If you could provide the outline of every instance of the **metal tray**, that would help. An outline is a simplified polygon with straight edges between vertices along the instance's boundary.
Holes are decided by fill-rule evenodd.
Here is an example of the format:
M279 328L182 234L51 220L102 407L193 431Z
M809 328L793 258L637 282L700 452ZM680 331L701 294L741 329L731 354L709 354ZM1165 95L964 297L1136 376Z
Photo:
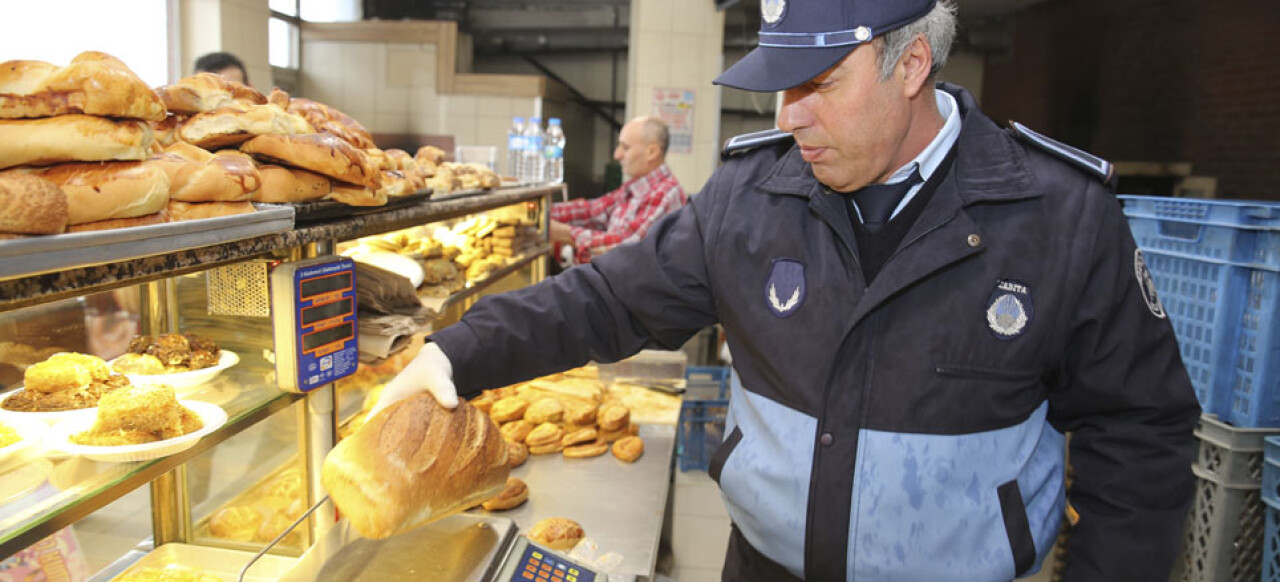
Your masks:
M281 204L270 204L268 206L290 208L296 212L295 219L298 223L313 223L346 218L357 215L384 211L390 209L416 205L428 200L433 195L430 188L415 193L397 197L389 197L387 204L380 206L354 206L331 200L320 200L304 202Z
M241 569L253 558L254 553L228 549L190 545L170 542L147 553L131 565L107 580L116 580L131 571L147 567L160 568L174 564L196 569L215 576L226 582L237 581ZM247 571L246 582L273 582L281 578L292 569L297 560L293 558L271 555L264 555ZM113 567L121 565L118 561Z
M229 216L99 231L40 236L31 238L0 241L0 279L32 275L75 267L89 266L183 250L288 231L294 227L294 209L284 207L259 207L256 212Z

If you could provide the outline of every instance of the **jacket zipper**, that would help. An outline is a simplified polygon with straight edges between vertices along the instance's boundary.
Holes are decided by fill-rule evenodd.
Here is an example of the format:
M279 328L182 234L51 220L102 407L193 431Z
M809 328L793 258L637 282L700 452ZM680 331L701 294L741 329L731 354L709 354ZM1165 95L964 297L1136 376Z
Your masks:
M1032 380L1040 377L1042 372L1038 370L1005 370L990 368L984 368L968 366L936 366L935 370L938 375L945 377L972 379Z

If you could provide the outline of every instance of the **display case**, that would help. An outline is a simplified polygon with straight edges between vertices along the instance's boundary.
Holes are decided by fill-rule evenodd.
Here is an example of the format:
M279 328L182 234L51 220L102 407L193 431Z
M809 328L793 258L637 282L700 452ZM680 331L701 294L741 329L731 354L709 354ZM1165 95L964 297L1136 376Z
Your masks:
M230 581L244 563L324 496L318 485L319 464L336 439L340 420L361 410L372 382L358 382L356 391L336 390L331 383L304 395L280 390L275 377L273 330L267 280L272 269L283 263L348 251L367 241L419 236L421 240L471 236L451 242L479 245L468 264L457 263L458 279L420 292L428 313L421 333L455 318L483 293L527 285L545 277L549 253L547 207L563 186L509 188L403 206L268 232L239 232L222 241L203 228L199 240L184 238L180 228L162 253L149 244L141 257L118 247L107 255L84 252L93 261L53 270L42 267L40 254L0 254L0 366L0 386L6 393L19 388L25 368L59 351L86 353L109 359L123 353L135 334L194 333L212 340L237 359L208 377L176 382L175 393L180 402L195 401L225 411L225 419L205 422L202 435L179 451L143 452L135 458L74 455L71 447L55 446L62 422L85 411L35 418L14 416L29 413L0 411L0 422L17 427L27 445L0 448L0 556L12 570L47 561L36 546L55 548L68 570L88 572L92 579L109 580L136 562L216 567ZM321 509L285 538L246 579L275 579L333 519L333 511ZM393 375L403 358L370 358L362 374ZM515 228L526 237L517 242L481 240L502 226ZM488 266L470 268L487 257Z

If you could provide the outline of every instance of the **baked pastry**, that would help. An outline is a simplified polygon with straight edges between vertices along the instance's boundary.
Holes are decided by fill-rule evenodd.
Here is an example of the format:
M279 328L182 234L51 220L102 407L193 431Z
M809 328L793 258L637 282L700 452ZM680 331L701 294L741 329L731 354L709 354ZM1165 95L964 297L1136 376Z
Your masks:
M168 212L163 209L159 212L138 217L109 219L89 222L67 226L67 233L86 232L162 224L170 221Z
M364 149L374 148L375 144L369 131L357 121L334 107L305 98L294 98L289 101L288 111L301 116L314 126L317 131L333 135L357 148Z
M612 452L615 457L627 462L634 462L643 454L644 450L643 440L637 436L626 436L613 443L612 448Z
M375 147L370 147L363 150L370 161L371 165L380 171L386 171L398 169L392 165L392 161L383 150Z
M414 155L415 159L419 162L425 162L432 167L437 167L444 163L446 153L441 149L437 147L428 145L420 147Z
M202 72L181 79L174 84L159 87L156 92L169 112L186 115L202 113L221 107L238 104L247 105L259 105L267 103L267 98L254 88L248 86L214 73Z
M254 508L242 505L235 505L223 508L214 513L209 522L209 530L213 536L224 539L242 541L253 541L259 528L263 521L261 514Z
M188 116L170 115L160 121L150 123L154 136L154 140L153 144L158 145L163 149L180 142L177 135L177 130Z
M0 406L7 410L26 412L43 412L82 409L98 405L101 397L108 392L130 384L126 376L112 375L103 360L91 355L72 353L55 353L44 361L28 366L24 372L24 390L14 392L5 398Z
M255 209L250 201L230 202L208 202L194 203L175 201L169 201L167 210L171 221L175 222L249 213L255 212Z
M417 173L417 164L414 158L404 150L392 148L384 151L384 155L390 160L391 169L400 170L406 172Z
M596 422L598 405L593 403L571 400L566 406L564 417L565 422L577 425L594 425Z
M365 537L381 539L474 505L499 493L509 475L508 450L495 425L483 414L464 401L452 410L442 407L430 394L420 394L396 402L372 418L360 430L338 443L324 459L321 482L339 509L350 521L355 530Z
M515 468L523 464L527 459L529 453L527 446L519 442L508 441L508 463L511 468Z
M331 135L322 133L314 133L303 135L262 135L245 142L239 149L252 155L259 160L302 168L324 175L339 181L366 187L376 190L381 186L381 173L372 165L363 151Z
M257 168L262 179L260 188L251 195L250 199L256 202L273 203L290 203L311 201L323 198L331 192L331 181L326 177L306 170L276 165L262 165Z
M313 134L314 130L303 118L289 113L276 105L248 105L234 103L191 116L178 128L178 136L181 140L210 150L242 143L256 136L274 135Z
M602 455L609 450L610 446L607 442L601 441L594 441L586 443L569 446L565 446L563 450L563 455L568 458L585 458L594 457Z
M199 430L203 425L196 415L177 401L173 388L166 385L130 385L105 393L99 402L96 420L91 430L71 435L70 440L76 444L103 446L112 446L153 442L177 437Z
M149 354L127 353L118 357L111 363L111 367L116 371L123 374L156 375L167 373L165 367L156 356Z
M0 169L26 165L46 165L74 161L145 160L150 156L153 139L152 129L145 121L129 120L117 120L85 115L63 115L49 118L0 120Z
M261 187L262 179L251 158L233 150L225 150L215 154L203 149L184 142L178 142L166 148L165 153L153 157L153 163L163 168L170 177L170 199L185 202L232 202L249 200L252 193Z
M559 439L548 444L540 445L529 445L528 450L529 454L534 455L548 454L557 453L563 451L565 447Z
M562 439L563 445L568 446L592 442L597 441L598 433L595 427L585 427L569 431L565 435Z
M523 443L532 430L537 426L525 420L516 420L502 424L500 431L504 439L510 442Z
M336 182L332 182L331 191L325 198L352 206L381 206L387 204L387 198L381 190L374 190L365 186Z
M217 364L220 358L220 349L216 342L198 334L162 334L155 337L142 335L132 338L127 349L129 353L154 355L165 367L167 373L182 372L206 368Z
M502 490L495 496L483 502L482 507L488 511L494 511L511 509L524 503L528 497L528 489L527 484L520 479L513 477L509 477Z
M600 407L597 416L597 422L601 429L605 431L618 431L626 428L630 421L630 411L626 406L615 403L609 403Z
M75 56L67 67L61 67L40 61L10 61L0 64L0 119L51 117L70 114L84 114L107 117L160 121L166 116L166 109L159 96L119 59L101 52L87 51Z
M518 397L507 397L496 401L492 406L489 413L494 422L502 423L514 420L522 419L529 405L528 401Z
M57 186L44 178L12 171L0 172L0 233L41 235L62 233L66 230L69 214L67 198L64 192Z
M170 178L161 166L143 162L108 162L104 163L69 163L33 170L35 174L52 182L64 191L68 202L68 224L73 225L108 219L141 217L163 210L169 199Z
M380 179L382 186L378 191L379 195L390 198L402 196L414 193L411 182L405 176L403 172L396 170L382 170Z
M534 401L529 406L524 415L525 420L535 424L552 423L556 423L562 420L564 412L564 407L558 399L549 397L545 397Z
M561 443L564 436L563 429L556 424L548 422L537 425L525 438L524 442L531 447L547 445L553 443Z
M560 517L550 517L542 520L534 524L527 534L528 539L549 549L565 551L570 550L578 544L585 536L585 532L580 524L572 520Z

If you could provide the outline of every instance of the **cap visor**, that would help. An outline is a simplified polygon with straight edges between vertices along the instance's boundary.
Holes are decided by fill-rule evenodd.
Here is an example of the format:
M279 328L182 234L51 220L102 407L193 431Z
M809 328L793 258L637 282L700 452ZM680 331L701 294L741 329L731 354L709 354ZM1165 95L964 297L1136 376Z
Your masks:
M712 83L755 92L774 92L792 88L808 81L834 66L859 44L833 47L813 47L795 48L757 47L715 79Z

